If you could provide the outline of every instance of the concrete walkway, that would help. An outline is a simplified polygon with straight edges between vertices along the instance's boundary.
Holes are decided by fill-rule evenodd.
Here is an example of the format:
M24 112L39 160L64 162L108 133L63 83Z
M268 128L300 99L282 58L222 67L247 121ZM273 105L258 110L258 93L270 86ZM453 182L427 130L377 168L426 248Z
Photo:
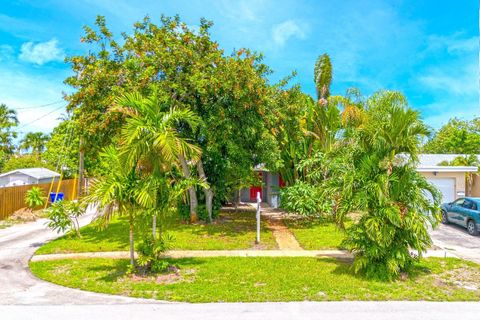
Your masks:
M267 228L272 231L272 233L276 241L279 250L286 250L290 251L295 250L304 250L300 245L292 232L288 228L283 221L282 212L277 209L277 210L266 207L267 208L262 207L261 212L262 217L264 217L267 223Z

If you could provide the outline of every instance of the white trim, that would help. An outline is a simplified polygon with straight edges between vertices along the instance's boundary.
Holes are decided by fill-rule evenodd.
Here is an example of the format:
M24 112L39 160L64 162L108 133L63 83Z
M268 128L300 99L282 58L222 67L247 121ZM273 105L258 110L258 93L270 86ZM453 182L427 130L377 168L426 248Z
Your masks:
M478 168L474 166L420 166L415 169L419 172L477 172Z

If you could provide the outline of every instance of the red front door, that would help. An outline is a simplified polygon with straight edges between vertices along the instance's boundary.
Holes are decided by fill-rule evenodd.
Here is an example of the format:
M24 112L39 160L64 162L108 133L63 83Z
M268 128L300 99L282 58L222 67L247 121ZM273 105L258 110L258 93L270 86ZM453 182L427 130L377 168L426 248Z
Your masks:
M256 202L257 194L257 192L260 192L260 198L262 198L262 187L260 186L254 186L250 187L250 201L252 202Z

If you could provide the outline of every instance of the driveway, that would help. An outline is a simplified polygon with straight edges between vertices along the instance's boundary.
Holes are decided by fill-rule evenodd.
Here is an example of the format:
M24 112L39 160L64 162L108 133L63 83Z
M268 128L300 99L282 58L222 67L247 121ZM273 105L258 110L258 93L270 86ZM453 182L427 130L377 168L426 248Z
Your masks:
M472 236L468 234L465 228L452 224L446 225L442 224L435 230L431 231L431 236L434 244L444 250L462 258L478 263L480 263L480 236Z
M5 229L0 230L0 304L33 305L39 305L48 304L52 305L75 304L93 304L136 303L149 302L149 300L143 300L100 294L91 293L79 290L67 288L49 283L38 279L31 274L28 268L28 261L38 247L47 241L55 238L60 235L48 229L45 225L46 219L40 219L35 222L13 226ZM91 214L83 218L81 224L83 225L89 222ZM3 319L2 315L0 311L0 318Z

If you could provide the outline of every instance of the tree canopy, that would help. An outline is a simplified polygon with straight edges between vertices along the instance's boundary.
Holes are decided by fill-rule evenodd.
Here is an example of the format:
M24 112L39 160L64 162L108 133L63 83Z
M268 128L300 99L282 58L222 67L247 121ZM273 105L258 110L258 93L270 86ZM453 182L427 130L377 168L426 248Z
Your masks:
M180 129L182 136L189 139L202 149L201 166L185 168L187 173L199 171L196 175L200 175L201 168L211 188L205 191L205 198L214 193L218 203L226 198L241 182L249 177L254 166L261 163L274 167L278 161L275 142L265 123L265 118L271 118L270 92L267 77L269 70L262 62L262 57L245 49L238 50L226 56L217 43L211 40L209 30L213 23L201 19L199 30L191 29L177 17L172 18L162 17L159 25L154 24L148 17L134 25L133 32L122 34L122 45L109 30L103 17L97 17L96 30L85 26L85 36L81 39L89 46L89 53L81 56L73 56L68 58L74 72L65 82L76 90L67 97L69 110L73 111L73 118L78 129L85 139L86 158L96 158L100 149L118 138L120 129L125 120L125 114L110 111L115 97L124 93L135 91L141 94L149 94L155 91L161 96L165 104L180 110L189 109L200 117L202 123L194 130L187 128ZM211 203L205 203L211 210ZM190 198L197 197L191 193Z
M480 118L475 118L471 120L462 120L455 118L453 118L436 132L431 139L427 142L423 148L423 152L430 153L463 154L480 154Z

